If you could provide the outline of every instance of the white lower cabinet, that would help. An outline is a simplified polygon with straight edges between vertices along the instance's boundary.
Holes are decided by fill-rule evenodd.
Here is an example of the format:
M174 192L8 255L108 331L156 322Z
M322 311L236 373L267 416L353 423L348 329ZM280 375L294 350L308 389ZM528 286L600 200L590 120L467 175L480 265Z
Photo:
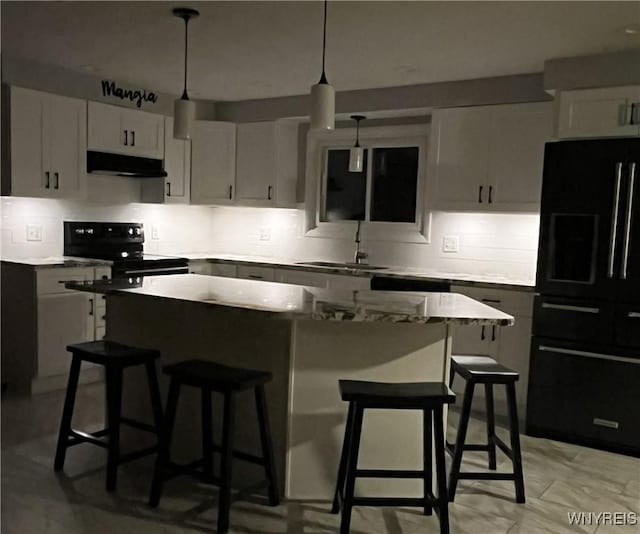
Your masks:
M514 316L515 322L513 326L458 326L454 328L452 353L461 355L469 354L490 356L503 365L519 373L520 377L516 385L516 394L518 405L519 418L523 419L526 412L526 403L529 369L529 359L532 325L533 293L522 291L485 289L462 286L452 286L450 291L463 294L509 314ZM506 416L507 412L504 386L494 386L496 414ZM476 385L473 409L484 411L484 388ZM454 391L460 396L458 404L462 403L463 381L458 375L454 382Z
M95 267L65 268L45 268L35 269L30 265L2 263L2 373L10 388L27 389L33 393L66 388L71 358L66 347L70 344L101 339L105 336L106 301L105 296L66 289L61 281L77 280L84 281L110 277L110 268ZM83 363L81 378L83 382L98 380L103 375L100 367Z

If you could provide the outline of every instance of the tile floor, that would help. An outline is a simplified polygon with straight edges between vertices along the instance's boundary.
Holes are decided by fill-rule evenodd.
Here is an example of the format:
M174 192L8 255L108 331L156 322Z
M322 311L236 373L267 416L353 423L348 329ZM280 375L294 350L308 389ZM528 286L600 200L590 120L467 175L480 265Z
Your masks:
M167 485L160 509L152 510L146 505L152 460L146 459L121 467L117 495L104 492L104 467L106 456L103 451L87 445L72 448L68 454L64 475L56 476L52 469L55 441L63 397L62 391L29 398L7 396L2 399L2 487L1 530L3 534L76 534L80 533L159 534L215 532L215 490L187 479L177 479ZM640 514L640 459L633 458L553 441L522 436L527 504L519 505L513 501L513 485L508 482L462 481L455 502L450 509L453 534L535 534L540 533L639 534L640 525L592 525L570 526L568 512L619 512ZM275 508L261 506L257 496L253 502L237 502L231 510L232 533L326 534L336 532L340 518L329 513L329 504L324 502L290 502ZM405 534L439 532L436 517L424 517L417 509L355 508L352 526L353 534ZM75 427L92 426L101 420L103 391L100 385L83 386L77 404ZM483 453L465 453L467 467L484 465ZM470 436L482 436L483 428L479 420L471 420ZM449 437L453 436L457 418L455 411L450 418ZM499 469L510 468L507 458L499 454Z

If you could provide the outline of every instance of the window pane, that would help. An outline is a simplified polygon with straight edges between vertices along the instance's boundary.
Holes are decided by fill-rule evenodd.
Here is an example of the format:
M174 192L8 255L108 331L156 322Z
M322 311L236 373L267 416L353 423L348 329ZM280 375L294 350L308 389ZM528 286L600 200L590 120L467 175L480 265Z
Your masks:
M348 220L364 220L365 216L367 162L367 149L364 153L363 172L349 172L349 149L342 150L328 150L326 197L325 221Z
M373 149L373 167L372 180L373 188L372 195L371 220L375 221L396 222L415 222L416 216L416 204L418 161L418 147L402 147L400 148L379 148Z

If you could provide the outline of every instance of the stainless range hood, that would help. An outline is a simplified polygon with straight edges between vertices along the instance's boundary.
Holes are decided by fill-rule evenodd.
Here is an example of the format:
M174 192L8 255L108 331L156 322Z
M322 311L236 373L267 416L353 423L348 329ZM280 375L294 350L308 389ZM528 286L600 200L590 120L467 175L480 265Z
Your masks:
M98 174L140 178L147 178L166 177L167 174L163 167L163 160L103 152L91 151L87 151L87 172L93 174Z

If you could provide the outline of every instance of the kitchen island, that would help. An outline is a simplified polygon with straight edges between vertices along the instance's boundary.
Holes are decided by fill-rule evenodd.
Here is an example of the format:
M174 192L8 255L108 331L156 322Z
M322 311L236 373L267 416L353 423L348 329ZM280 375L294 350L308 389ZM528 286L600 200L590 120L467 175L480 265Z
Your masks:
M162 364L197 358L273 372L273 380L266 387L278 474L287 499L328 499L332 497L347 409L338 392L339 378L396 382L447 381L451 348L450 326L455 323L497 325L512 325L513 317L466 297L455 293L406 293L367 291L336 291L270 282L191 275L147 277L140 281L126 280L67 283L70 288L107 294L107 339L160 350ZM360 466L405 469L421 468L421 415L416 412L370 412L364 421ZM173 446L177 459L187 461L199 456L200 436L199 395L185 387L179 403ZM237 448L252 452L260 451L252 394L238 400ZM148 397L144 378L133 370L125 375L124 411L128 416L149 416ZM420 480L363 480L361 486L367 494L422 495ZM234 479L249 479L261 475L259 468L234 463ZM219 429L219 410L214 410L214 428ZM166 388L166 377L162 377L161 387Z

